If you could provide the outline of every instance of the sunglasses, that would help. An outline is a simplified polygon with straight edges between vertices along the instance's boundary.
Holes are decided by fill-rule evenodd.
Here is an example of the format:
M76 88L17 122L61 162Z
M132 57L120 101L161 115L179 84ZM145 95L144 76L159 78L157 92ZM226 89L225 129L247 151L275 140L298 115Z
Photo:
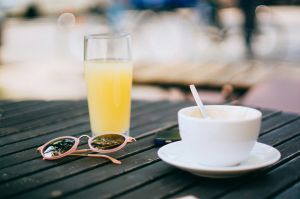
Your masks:
M44 160L53 160L62 158L70 155L75 156L83 156L90 157L105 158L116 164L121 164L121 161L107 155L102 155L105 154L115 152L125 147L127 143L130 143L136 141L134 138L122 135L123 134L117 134L107 133L109 134L104 134L91 137L87 135L82 135L78 138L71 136L67 136L59 137L49 141L37 149L41 154ZM81 138L86 137L88 138L88 143L89 149L83 149L77 150ZM88 152L97 152L103 154L81 154Z

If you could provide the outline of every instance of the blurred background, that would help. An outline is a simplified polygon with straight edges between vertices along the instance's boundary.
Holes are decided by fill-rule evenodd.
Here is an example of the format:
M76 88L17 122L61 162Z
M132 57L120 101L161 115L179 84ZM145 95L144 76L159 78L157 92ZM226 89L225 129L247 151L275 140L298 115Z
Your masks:
M87 34L103 33L113 31L125 31L132 34L134 65L134 85L132 94L133 99L152 100L192 100L187 85L196 84L201 96L208 103L228 103L235 101L250 105L300 113L300 0L111 0L0 0L0 99L42 99L46 100L65 99L77 100L86 98L85 84L83 76L83 36Z

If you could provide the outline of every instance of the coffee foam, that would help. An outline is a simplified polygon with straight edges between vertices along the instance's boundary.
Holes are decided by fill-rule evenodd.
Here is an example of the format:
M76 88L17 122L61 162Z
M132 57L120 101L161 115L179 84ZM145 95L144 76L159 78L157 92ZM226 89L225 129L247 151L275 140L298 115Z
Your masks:
M210 118L210 119L223 120L238 120L245 119L249 118L251 114L246 110L230 110L230 111L223 109L216 110L214 109L206 109L207 112ZM203 117L201 113L197 108L190 113L190 116L201 119L203 119Z

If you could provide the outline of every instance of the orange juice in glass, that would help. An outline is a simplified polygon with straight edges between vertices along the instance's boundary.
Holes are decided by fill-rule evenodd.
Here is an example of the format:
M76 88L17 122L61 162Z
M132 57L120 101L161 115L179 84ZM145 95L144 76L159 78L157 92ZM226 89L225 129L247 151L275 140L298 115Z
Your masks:
M130 121L131 96L132 78L132 65L130 53L130 38L128 34L118 34L108 34L90 35L85 37L85 59L84 64L85 78L87 85L87 89L89 112L91 128L93 135L97 135L107 133L117 133L129 135Z

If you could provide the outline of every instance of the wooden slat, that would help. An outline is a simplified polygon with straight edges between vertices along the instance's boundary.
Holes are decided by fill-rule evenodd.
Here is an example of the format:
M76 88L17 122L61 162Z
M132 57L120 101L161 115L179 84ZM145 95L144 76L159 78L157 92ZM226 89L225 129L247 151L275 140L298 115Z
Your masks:
M5 168L14 166L18 164L26 164L26 162L36 159L40 158L40 154L36 153L35 148L34 149L30 148L31 149L24 150L20 152L19 152L6 156L0 158L0 171ZM28 171L25 169L21 169L25 172Z
M264 121L270 118L280 114L283 112L280 111L274 111L270 113L263 114L262 119L262 121Z
M36 159L40 159L41 157L39 153L37 153L36 148L37 147L34 147L26 150L2 157L1 156L0 162L0 170L2 170L6 168L15 168L15 166L20 168L20 167L16 165L21 164L22 164L26 165L29 162ZM83 147L81 146L84 145L84 142L81 142L79 146L79 147ZM78 136L82 134L83 133L78 133L73 136ZM25 174L27 171L26 169L22 169L22 170ZM40 165L36 167L37 169L42 165Z
M267 198L271 196L275 193L282 189L287 185L296 181L300 180L300 174L299 170L300 166L300 155L285 164L277 168L271 172L264 176L258 178L254 181L252 181L233 191L220 198L225 199L237 199L241 198L248 199L252 199L258 196L262 199Z
M40 118L29 121L10 127L2 129L0 127L0 131L3 136L15 135L16 133L23 132L27 130L30 130L45 126L47 127L54 124L62 122L65 120L71 119L78 116L82 115L86 115L88 113L86 101L79 101L76 106L77 107L72 107L66 110L62 110L58 109L56 110L58 111L45 117ZM138 108L144 105L148 104L148 102L134 101L133 106L132 104L132 109ZM59 114L59 117L56 116Z
M131 135L135 137L136 136L140 135L141 133L149 131L156 128L160 125L160 121L168 122L175 121L177 122L177 114L178 110L182 108L187 106L187 103L183 102L184 103L177 103L167 107L162 107L164 108L160 110L162 111L157 112L154 114L144 115L140 117L144 117L140 120L135 123L137 123L135 131L133 131Z
M22 104L21 107L12 107L8 108L11 103L6 103L5 106L1 106L0 104L0 122L2 118L15 113L18 112L22 111L27 108L31 106L35 106L37 104L42 103L39 101L29 101L27 102ZM16 103L14 102L13 104L15 105ZM18 104L19 106L19 103Z
M27 108L29 106L35 105L37 104L44 103L44 101L38 100L32 100L28 101L13 101L6 103L2 105L1 106L0 108L6 112L7 112L20 109Z
M13 109L6 110L4 115L1 120L1 121L10 119L8 118L13 118L23 116L21 115L31 113L45 109L50 108L54 106L58 106L62 104L65 105L71 105L75 104L71 102L69 103L68 103L61 101L44 102L42 101L33 101L31 102L29 104L29 102L23 105L23 103L21 102L15 105L19 105L18 106L14 107L12 107Z
M69 110L64 111L61 115L60 113L58 118L56 114L54 115L49 117L43 118L40 120L34 122L38 124L38 127L41 126L41 128L36 128L32 127L32 124L28 124L31 126L26 126L26 127L22 129L22 133L15 134L17 132L11 133L13 135L7 135L1 138L0 142L0 146L20 141L38 136L49 133L49 131L57 131L57 130L66 128L79 123L76 121L80 121L81 123L88 122L88 116L87 118L88 111L86 106L81 106L79 107L75 107ZM134 103L133 107L131 108L135 109L137 107L141 107L139 103ZM26 130L29 129L31 130Z
M139 137L137 136L142 135L146 134L146 135L154 129L158 129L164 124L173 126L177 125L177 121L174 121L175 116L171 116L163 118L163 123L162 123L159 121L152 123L149 124L139 128L135 129L136 130L132 132L132 135L135 137ZM172 125L173 124L175 125Z
M35 130L37 131L39 130L44 131L43 126L40 125L41 124L46 126L46 129L50 124L52 125L57 123L61 123L66 121L69 119L74 119L73 117L81 116L83 115L87 116L87 106L85 105L81 105L78 107L70 107L70 108L66 110L62 110L58 109L59 111L63 113L61 114L58 112L55 114L45 118L39 119L33 121L34 123L38 123L39 125L35 127L43 127L40 129L41 128ZM29 139L29 132L32 132L33 126L32 128L32 123L26 123L28 122L21 124L23 125L25 124L24 128L23 126L20 127L17 125L12 126L15 128L20 128L20 130L18 131L12 131L8 133L13 135L2 135L5 137L2 137L2 142L5 142L6 139L10 139L15 140L13 139L19 138L18 142L19 141L22 140L22 136L22 134L16 134L16 132L21 132L26 134L23 137L27 138L26 137L26 135L27 135ZM29 129L31 129L31 131L27 132L25 131ZM132 107L135 109L136 105ZM56 115L60 114L58 118L58 116Z
M10 100L0 100L0 109L1 107L1 106L6 105L12 103L14 103L14 101Z
M29 130L31 130L45 126L49 126L52 124L58 123L73 117L75 117L82 114L87 114L87 107L78 105L79 106L72 107L65 109L57 109L57 111L47 115L43 117L38 118L21 123L2 128L0 128L1 136L1 137L13 135ZM57 115L61 115L58 118Z
M7 116L8 116L8 114L22 113L24 111L31 110L32 107L38 107L41 105L46 105L50 103L59 103L62 101L32 101L34 100L28 101L6 101L0 100L0 109L3 114L2 117ZM78 104L87 104L86 100L82 100L78 101L64 101L64 103L69 104L73 103ZM134 100L133 102L133 106L137 106L149 103L148 101L140 101Z
M271 130L275 129L279 127L295 120L299 118L299 116L295 114L290 114L287 113L283 114L279 114L272 117L271 118L272 120L268 119L270 118L266 119L262 124L262 128L265 130L260 134L264 134L271 131Z
M251 108L255 108L259 110L264 114L262 115L268 115L275 112L279 112L277 110L264 108L260 107L253 107Z
M264 120L265 120L276 115L281 114L281 111L266 109L257 109L261 111L263 115L262 118Z
M298 182L292 185L286 190L283 191L283 192L276 196L273 196L273 199L299 199L300 193L300 181L298 181Z
M170 174L176 170L175 168L163 163L160 161L133 171L109 180L91 187L88 187L84 189L79 189L74 192L63 198L74 198L74 193L76 196L76 198L83 198L88 199L85 197L91 198L94 196L101 196L101 198L110 198L115 197L127 191L131 190L136 189L141 186L154 180L157 180L166 176Z
M155 105L157 104L147 106L147 109L144 109L138 113L134 115L134 118L132 118L132 126L136 128L136 127L141 126L148 122L154 121L155 120L161 116L161 114L168 113L176 111L179 106L182 106L182 104L178 103L173 103L165 102L157 106ZM145 123L140 123L143 122Z
M283 126L272 131L270 133L264 134L260 137L259 141L268 144L277 145L288 140L289 139L291 139L296 136L300 134L300 119L293 121L292 123L288 123L288 125Z
M38 128L22 131L22 133L18 133L12 134L8 136L1 137L0 142L0 147L6 145L18 142L39 136L51 133L51 132L56 131L62 130L75 125L87 123L89 122L88 114L86 110L82 110L78 111L74 111L72 115L72 117L71 118L69 113L68 117L64 116L60 117L64 119L65 120L54 123L50 123L50 125L45 125L39 128Z
M36 147L56 137L62 136L62 132L64 136L65 135L72 135L80 133L85 133L90 131L89 123L84 125L79 125L77 126L75 125L70 128L65 129L67 130L61 131L56 131L52 133L37 137L34 139L26 140L11 144L0 147L0 157L5 155L9 155L13 153L19 152L24 150Z
M67 163L69 163L75 160L83 158L81 157L70 157L61 159L54 161L41 161L41 157L39 153L35 151L36 158L30 161L26 161L22 163L16 165L1 169L0 170L2 174L5 174L0 177L0 184L15 179L20 178L27 175L43 170L58 166ZM89 148L88 147L85 141L85 144L80 145L85 148ZM33 153L33 151L30 152Z
M72 108L73 104L67 104L63 102L59 102L61 103L50 103L48 104L46 103L42 106L37 109L24 113L20 113L19 115L13 117L3 118L1 120L0 127L5 128L3 127L8 127L14 125L26 122L44 117L46 117L52 114L58 114L63 112L64 110Z
M15 104L15 106L8 108L7 107L4 111L4 114L1 116L4 118L14 117L15 116L22 115L23 113L32 112L36 109L40 109L46 106L46 107L50 104L54 104L59 103L61 102L53 102L47 103L43 101L30 101L26 102L25 100L26 103L19 102L18 104Z
M176 171L176 172L172 174L160 179L132 191L127 193L121 194L117 197L113 197L115 198L130 199L135 198L152 199L154 198L152 194L150 193L155 193L155 197L157 198L161 198L168 195L172 194L184 188L189 187L195 183L196 181L196 177L191 174L181 171ZM80 198L78 197L76 196L76 198ZM148 193L150 194L145 194Z
M300 173L295 170L299 170L300 152L300 145L299 147L300 140L300 136L298 136L293 139L292 139L285 143L278 146L277 147L281 153L282 154L282 158L278 164L281 166L277 168L268 173L268 174L265 178L261 177L257 180L265 183L264 187L257 186L257 192L260 193L261 198L268 198L290 184L300 179ZM280 170L280 172L285 172L278 180L274 180L270 182L269 181L269 177L270 175L278 177L279 174L277 174L278 170ZM249 184L253 185L255 181L250 181L246 184L244 183L243 185L238 187L235 192L240 190L244 190L247 189L247 185ZM295 161L298 162L296 167L293 172L292 166L293 168ZM248 190L249 192L249 196L251 196L253 190ZM264 192L265 191L268 193L261 193L259 192ZM266 189L270 189L267 192ZM252 197L247 197L247 198L251 198Z
M149 165L150 166L158 161L156 155L157 149L151 149L146 151L138 153L123 160L123 165L116 165L106 164L101 166L79 174L66 179L64 179L53 184L50 184L42 188L38 188L33 191L28 191L21 194L16 198L28 198L29 196L35 198L47 198L53 194L53 190L57 190L58 186L62 196L67 193L71 190L75 190L79 191L81 188L85 188L94 183L99 182L105 182L109 180L125 174L136 170L141 169ZM72 186L69 186L70 181L72 184Z
M167 101L163 101L159 102L154 102L150 104L149 104L146 106L141 110L137 113L136 112L135 117L138 117L147 115L151 113L155 113L156 111L160 111L170 106L173 106L172 103L171 103ZM133 119L132 121L134 121Z

